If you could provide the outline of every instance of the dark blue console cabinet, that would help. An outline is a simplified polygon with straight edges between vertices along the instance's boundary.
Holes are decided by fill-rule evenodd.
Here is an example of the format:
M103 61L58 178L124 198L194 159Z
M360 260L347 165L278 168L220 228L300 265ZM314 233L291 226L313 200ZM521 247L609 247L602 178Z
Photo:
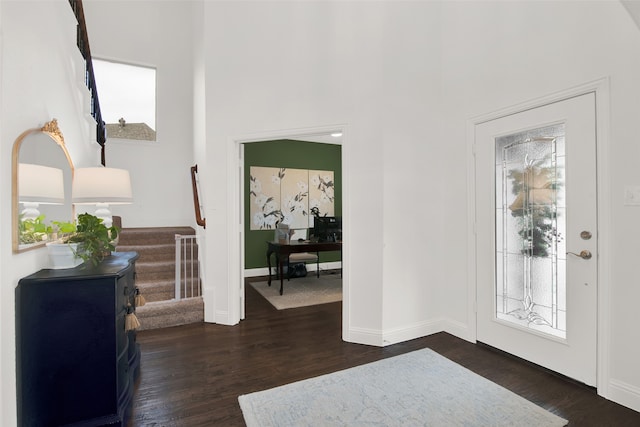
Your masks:
M130 413L135 381L139 373L140 353L135 331L125 331L126 315L135 311L135 261L139 256L134 252L122 252L108 257L96 267L86 264L75 268L58 270L45 269L20 280L16 292L16 342L18 422L20 426L125 426Z

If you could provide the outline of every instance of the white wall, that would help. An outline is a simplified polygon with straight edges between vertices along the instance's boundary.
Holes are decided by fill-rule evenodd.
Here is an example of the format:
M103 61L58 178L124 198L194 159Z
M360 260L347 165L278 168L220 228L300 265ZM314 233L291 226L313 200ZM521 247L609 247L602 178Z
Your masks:
M638 129L640 57L640 33L618 2L205 2L189 9L190 2L101 2L88 0L85 5L93 54L158 66L159 138L157 146L112 144L107 152L108 165L131 170L136 203L113 212L123 214L126 226L193 224L193 214L188 171L195 154L201 173L207 227L205 248L207 320L230 324L238 322L240 254L237 230L238 205L236 138L304 128L339 125L346 129L343 149L346 199L343 207L349 219L345 280L349 282L347 340L381 345L443 329L473 340L467 290L467 122L470 118L605 76L611 76L611 121L612 269L611 294L610 398L639 409L640 374L634 302L640 298L634 267L639 254L636 242L640 235L637 209L622 205L622 187L640 184ZM85 166L97 161L77 117L82 115L72 100L68 58L71 49L59 40L59 30L69 18L67 2L0 2L2 108L0 118L0 199L10 200L10 148L18 133L57 116L77 165ZM19 278L44 267L46 255L41 251L12 255L9 234L11 219L9 203L0 203L0 308L2 425L15 425L14 290ZM203 44L186 49L184 44L196 33ZM192 87L204 91L204 98L192 94Z
M640 170L636 163L640 156L638 112L640 108L640 32L619 2L446 2L443 8L443 84L445 120L444 132L450 145L449 160L465 159L467 139L465 124L470 118L491 112L605 77L611 77L611 156L609 165L611 186L609 194L599 194L601 203L611 199L612 236L602 236L610 241L611 281L599 284L601 292L608 287L612 300L606 309L611 315L611 330L607 337L599 336L601 341L610 339L609 360L599 360L600 368L610 371L610 382L599 385L610 398L640 410L640 371L636 362L640 359L640 345L637 339L637 302L640 298L640 288L634 267L640 254L637 243L640 233L639 208L625 207L622 199L624 186L640 184ZM450 166L448 200L443 204L446 232L452 242L463 242L468 232L463 228L467 214L456 195L465 193L467 187L464 161L451 161ZM448 271L444 285L447 316L452 322L468 323L469 307L464 304L467 295L465 270L458 267L463 258L458 250L458 256L448 256L444 268ZM454 254L457 249L448 244L448 251Z
M379 37L377 41L383 48L377 52L380 72L376 76L376 84L380 93L376 97L376 109L370 112L382 124L371 129L380 136L376 144L383 154L383 261L382 328L385 345L443 330L440 320L444 313L442 305L438 303L437 292L444 280L444 271L440 268L446 255L442 250L445 240L442 224L444 220L441 208L446 182L448 160L443 162L443 156L447 151L447 144L441 133L442 109L442 95L439 83L442 79L440 3L419 4L405 2L388 6L382 11L384 18L382 25L378 27ZM368 245L364 239L358 242L354 240L354 251L360 251ZM364 145L356 155L367 157ZM366 192L366 186L354 190L355 194ZM357 96L358 102L370 102L366 97ZM354 301L353 307L366 303L366 301ZM367 283L360 283L364 291Z
M0 425L9 426L16 425L15 358L15 288L20 278L47 266L46 249L40 249L13 255L11 245L11 154L14 141L23 131L40 126L56 117L74 162L89 165L99 164L99 146L91 140L91 127L87 118L89 105L82 102L82 93L83 72L75 37L76 31L75 18L67 2L33 1L29 2L1 1L0 5L1 69L0 154L0 260Z
M0 314L0 384L6 384L0 387L0 414L8 414L0 417L0 424L5 425L10 420L15 419L15 410L9 409L15 406L15 391L15 377L11 373L10 367L15 358L9 353L11 346L4 343L13 337L11 330L13 323L8 317ZM0 244L0 297L2 301L11 299L4 298L11 287L3 284L9 283L8 265L9 261L7 245ZM10 177L7 165L11 164L7 154L3 154L9 144L1 144L0 155L1 168L4 173L0 173L0 198L10 197ZM0 243L12 237L7 225L11 223L7 216L11 213L5 208L0 208ZM3 8L0 2L0 82L2 82L4 61L3 52ZM3 84L0 83L0 102L4 99ZM0 129L3 129L4 119L0 113ZM0 313L5 313L4 306L0 304ZM3 203L3 207L7 204Z
M92 55L100 58L156 68L157 88L156 96L157 104L157 142L149 142L109 139L106 145L106 166L126 169L130 172L134 203L130 205L112 206L113 215L122 215L124 227L135 227L195 225L195 216L191 189L190 168L193 164L194 133L193 128L193 47L192 12L193 2L177 1L108 1L87 0L83 2Z
M440 265L442 240L441 185L443 174L439 105L440 57L439 3L278 2L205 2L205 37L207 124L207 181L219 184L205 189L207 204L207 240L228 241L228 245L208 245L207 261L210 292L215 294L216 307L207 307L207 318L223 323L237 323L235 272L239 252L233 227L236 219L233 193L238 191L233 182L234 138L264 132L346 124L343 153L346 188L343 206L350 221L346 225L345 282L349 283L349 339L381 345L414 333L433 317L440 317L437 301L431 298L443 278Z
M209 202L206 213L212 227L207 236L229 242L208 250L207 265L219 282L207 284L215 294L216 306L208 308L207 318L223 323L235 323L237 248L236 240L233 172L234 156L232 139L240 135L345 122L350 130L345 136L347 190L346 209L350 217L347 266L348 298L348 340L384 344L442 328L470 340L476 339L471 304L474 290L468 290L467 217L467 124L470 118L607 76L612 76L612 192L613 196L612 281L600 286L610 286L612 322L609 368L612 378L603 388L609 396L637 409L640 395L640 374L635 365L640 349L634 339L634 303L639 297L632 266L638 254L635 243L639 231L635 208L622 207L622 186L640 182L635 162L638 149L632 138L638 134L633 118L638 102L639 32L619 2L499 2L265 3L205 2L205 34L207 129L207 170L218 187L206 189Z

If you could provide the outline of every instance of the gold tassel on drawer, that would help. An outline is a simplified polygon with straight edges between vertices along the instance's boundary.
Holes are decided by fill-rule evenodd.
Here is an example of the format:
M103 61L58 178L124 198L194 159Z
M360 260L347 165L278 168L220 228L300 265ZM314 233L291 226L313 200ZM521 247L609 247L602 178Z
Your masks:
M146 301L144 297L140 292L139 288L136 287L135 294L135 305L136 307L140 307L146 304Z
M127 308L127 313L125 317L125 331L128 331L137 329L140 325L140 323L135 314L134 311L133 307L129 304Z

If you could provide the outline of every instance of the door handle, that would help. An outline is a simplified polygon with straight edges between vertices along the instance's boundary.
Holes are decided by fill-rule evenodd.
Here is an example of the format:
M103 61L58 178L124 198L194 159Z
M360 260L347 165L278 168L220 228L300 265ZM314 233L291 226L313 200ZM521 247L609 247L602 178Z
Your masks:
M592 254L590 251L586 250L582 250L579 254L572 252L568 252L565 254L571 254L579 257L585 260L588 260L592 258Z

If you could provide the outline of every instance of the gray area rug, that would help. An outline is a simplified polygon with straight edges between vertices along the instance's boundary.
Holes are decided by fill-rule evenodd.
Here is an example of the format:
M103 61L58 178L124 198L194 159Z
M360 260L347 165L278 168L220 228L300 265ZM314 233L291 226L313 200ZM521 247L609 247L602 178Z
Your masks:
M284 285L284 295L279 295L280 281L273 278L271 287L268 286L267 282L250 282L251 285L278 310L307 306L334 302L342 300L342 281L340 273L336 274L321 275L318 279L312 271L306 277L298 278L293 278L288 281L285 278Z
M238 397L247 426L438 426L533 426L540 427L565 426L568 422L519 396L428 349L423 349L357 367Z

